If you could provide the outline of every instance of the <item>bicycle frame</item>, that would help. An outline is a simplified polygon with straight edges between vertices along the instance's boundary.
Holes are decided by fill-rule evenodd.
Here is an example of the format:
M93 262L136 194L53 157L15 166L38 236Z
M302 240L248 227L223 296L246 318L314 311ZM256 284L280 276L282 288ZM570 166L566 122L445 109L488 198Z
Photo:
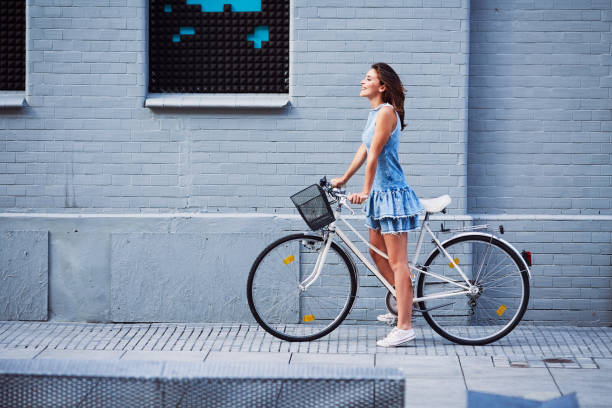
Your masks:
M411 271L415 270L418 274L423 273L456 286L461 290L449 292L443 292L428 296L413 299L413 303L439 298L451 297L461 295L466 295L473 292L473 286L458 264L451 257L444 248L433 232L429 227L429 213L426 213L420 231L414 256L413 257L414 261L408 263ZM299 286L301 290L305 290L316 281L321 272L321 266L325 261L334 236L337 235L346 245L393 295L396 296L395 288L390 284L378 270L355 245L347 236L337 224L337 220L341 220L364 243L371 249L388 260L388 255L379 250L369 243L347 220L343 218L339 211L334 212L336 220L328 226L328 230L325 233L325 245L319 254L312 273L303 280ZM439 275L422 269L416 266L420 252L421 246L424 236L424 230L431 234L432 240L440 251L446 256L457 271L464 280L465 284L459 283ZM416 274L413 280L413 288L416 281Z

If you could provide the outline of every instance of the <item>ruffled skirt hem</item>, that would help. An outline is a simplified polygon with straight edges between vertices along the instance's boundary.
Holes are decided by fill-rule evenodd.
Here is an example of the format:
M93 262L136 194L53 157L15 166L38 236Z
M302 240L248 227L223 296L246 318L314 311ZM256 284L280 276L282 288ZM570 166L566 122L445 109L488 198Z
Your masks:
M407 232L418 228L419 226L418 215L410 215L412 216L394 217L386 217L379 219L375 219L371 217L366 217L366 227L376 230L380 230L382 234L397 234L401 232Z
M424 211L416 194L410 186L400 187L400 188L381 191L373 191L365 202L364 209L365 215L375 220L379 220L387 218L395 219L415 216Z

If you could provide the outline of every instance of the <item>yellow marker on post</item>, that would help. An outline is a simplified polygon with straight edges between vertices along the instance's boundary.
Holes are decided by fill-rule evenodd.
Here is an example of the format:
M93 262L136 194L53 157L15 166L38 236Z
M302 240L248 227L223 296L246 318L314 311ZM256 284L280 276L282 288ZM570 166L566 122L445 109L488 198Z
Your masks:
M460 263L458 258L454 258L453 261L448 264L450 268L453 268Z
M505 305L501 305L497 310L496 313L501 317L503 315L507 308Z
M288 265L289 264L295 260L295 257L292 255L289 256L283 260L284 264Z
M311 315L307 315L303 316L303 321L306 322L310 322L315 320L315 319L314 315L310 314Z

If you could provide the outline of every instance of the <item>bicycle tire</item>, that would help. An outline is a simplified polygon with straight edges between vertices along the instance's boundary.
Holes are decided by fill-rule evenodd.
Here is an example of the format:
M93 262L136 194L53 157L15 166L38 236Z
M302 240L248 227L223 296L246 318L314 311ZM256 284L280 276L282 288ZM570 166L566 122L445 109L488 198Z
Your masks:
M278 338L289 341L312 341L329 334L346 318L352 307L357 293L357 270L350 256L336 243L332 242L325 264L317 281L303 292L297 285L312 271L305 266L314 265L313 261L324 245L322 236L300 233L283 237L266 247L257 257L250 270L247 283L247 297L250 310L259 325L269 333ZM290 296L278 296L287 292ZM286 272L289 265L293 270Z
M479 233L465 233L443 242L442 246L462 269L472 284L478 286L479 294L463 295L417 302L426 321L441 336L455 343L466 345L484 345L498 340L510 333L521 320L527 308L530 293L528 269L524 261L516 250L503 241L489 234ZM438 248L432 251L422 269L437 274L459 283L466 283L454 266ZM422 297L451 290L461 290L454 285L421 272L417 284L417 297ZM467 296L465 305L461 300L461 296ZM492 264L492 270L485 270ZM490 262L496 257L494 264Z

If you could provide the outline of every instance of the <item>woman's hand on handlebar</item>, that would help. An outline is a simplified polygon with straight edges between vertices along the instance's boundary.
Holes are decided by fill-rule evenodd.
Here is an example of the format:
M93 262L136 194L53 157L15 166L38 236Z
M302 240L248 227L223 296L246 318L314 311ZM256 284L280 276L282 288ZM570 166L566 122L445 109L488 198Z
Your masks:
M344 178L335 178L331 180L331 183L332 187L336 188L340 188L344 186L346 183L347 182L342 179Z
M354 193L349 195L348 198L349 202L353 204L361 204L367 200L368 196L368 194L367 194L363 192L359 193Z

